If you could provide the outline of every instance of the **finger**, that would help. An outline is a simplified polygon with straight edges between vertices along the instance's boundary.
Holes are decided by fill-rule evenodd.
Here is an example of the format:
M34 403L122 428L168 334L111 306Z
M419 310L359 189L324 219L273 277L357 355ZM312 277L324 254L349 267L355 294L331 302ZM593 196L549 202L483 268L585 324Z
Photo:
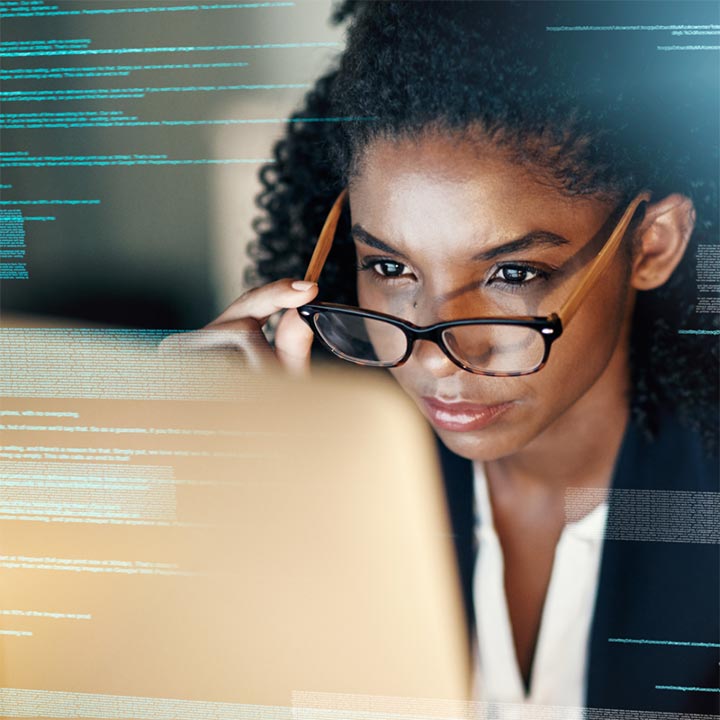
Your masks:
M252 318L243 318L239 320L215 324L202 329L170 336L162 341L159 349L164 353L186 354L207 351L222 351L231 352L247 368L257 370L276 368L279 363L272 349L265 338L258 321Z
M301 318L296 310L290 308L281 318L275 331L275 351L280 362L286 371L298 375L307 373L310 365L310 354L313 338L313 333L307 325Z
M260 325L264 324L271 315L283 309L298 307L311 301L316 295L318 291L318 284L288 279L283 279L260 287L249 290L232 303L211 325L247 318L253 318L259 321Z

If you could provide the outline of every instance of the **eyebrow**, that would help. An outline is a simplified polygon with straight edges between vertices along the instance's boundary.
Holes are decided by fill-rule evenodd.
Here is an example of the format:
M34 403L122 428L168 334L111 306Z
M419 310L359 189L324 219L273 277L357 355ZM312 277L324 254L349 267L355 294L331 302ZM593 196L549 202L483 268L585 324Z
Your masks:
M405 255L365 230L360 224L354 224L351 229L351 236L363 244L386 253L395 255L403 259L407 259Z
M478 253L470 259L474 261L489 261L506 254L510 254L525 250L546 246L556 247L570 244L569 240L555 233L539 230L529 232L522 236L503 243L497 246ZM396 256L400 258L407 259L405 255L365 230L360 224L354 224L350 232L354 238L363 244L376 249Z
M547 231L537 230L539 231L532 231L518 238L506 242L502 244L479 253L473 256L471 260L478 261L488 261L500 256L538 247L556 247L570 244L569 240L557 234Z

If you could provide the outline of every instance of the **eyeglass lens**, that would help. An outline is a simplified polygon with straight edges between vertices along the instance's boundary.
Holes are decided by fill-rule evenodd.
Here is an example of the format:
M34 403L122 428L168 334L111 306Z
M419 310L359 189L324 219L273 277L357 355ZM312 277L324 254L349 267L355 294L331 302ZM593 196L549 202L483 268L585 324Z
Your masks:
M386 366L395 364L403 358L407 350L407 337L401 329L387 322L343 313L324 312L315 316L316 327L323 340L336 352L346 359L367 364Z
M534 370L541 365L545 350L545 343L540 333L532 328L521 326L497 324L457 326L443 331L442 336L446 346L458 361L479 371L491 373L505 373L528 372Z
M443 331L442 338L449 352L458 362L479 372L498 373L521 373L533 371L541 365L545 350L545 344L540 332L532 328L514 325L492 324L453 326ZM329 311L315 314L315 325L322 339L339 355L348 360L368 365L391 366L401 361L407 351L408 340L403 330L392 324L381 320L350 314Z

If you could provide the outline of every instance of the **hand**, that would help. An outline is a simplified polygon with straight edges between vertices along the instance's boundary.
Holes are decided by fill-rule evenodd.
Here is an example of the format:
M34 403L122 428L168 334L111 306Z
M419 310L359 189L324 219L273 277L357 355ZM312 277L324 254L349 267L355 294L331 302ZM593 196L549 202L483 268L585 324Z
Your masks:
M163 352L189 349L194 350L227 349L239 352L251 368L256 370L269 369L280 367L294 374L301 374L309 369L313 333L294 309L313 300L318 292L318 284L288 279L282 279L248 291L238 298L216 319L200 330L169 336L162 341L160 348ZM262 328L270 316L286 309L276 329L274 351L263 334Z

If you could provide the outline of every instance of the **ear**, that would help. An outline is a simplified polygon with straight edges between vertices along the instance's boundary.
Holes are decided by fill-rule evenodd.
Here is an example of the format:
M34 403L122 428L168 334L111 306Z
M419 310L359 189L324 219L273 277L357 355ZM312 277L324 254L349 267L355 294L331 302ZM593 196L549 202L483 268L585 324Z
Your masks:
M636 231L635 249L631 279L632 286L639 290L651 290L661 286L666 282L682 258L695 225L696 214L692 201L686 196L679 194L673 194L647 206L644 219Z

